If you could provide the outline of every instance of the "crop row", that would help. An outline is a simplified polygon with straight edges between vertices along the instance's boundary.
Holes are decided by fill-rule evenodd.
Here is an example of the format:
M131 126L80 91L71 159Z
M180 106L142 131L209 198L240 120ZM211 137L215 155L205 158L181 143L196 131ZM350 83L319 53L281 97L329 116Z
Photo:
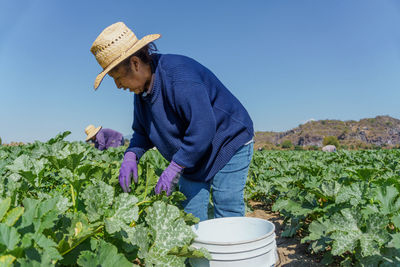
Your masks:
M310 251L324 255L322 262L328 265L338 263L344 266L351 266L355 264L361 266L400 266L400 150L378 150L376 151L340 151L336 153L326 153L318 151L265 151L255 154L251 167L246 189L246 199L262 200L272 205L273 211L278 211L284 216L286 225L283 235L288 237L298 235L302 237L302 242L309 244Z

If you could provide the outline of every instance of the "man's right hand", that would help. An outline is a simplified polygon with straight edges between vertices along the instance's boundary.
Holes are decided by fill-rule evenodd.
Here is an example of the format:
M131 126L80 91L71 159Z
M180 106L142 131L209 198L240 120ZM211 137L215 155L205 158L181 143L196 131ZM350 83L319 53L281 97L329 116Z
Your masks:
M136 158L136 154L132 152L126 152L123 161L121 165L119 177L119 182L124 192L129 192L131 191L130 187L131 183L131 175L133 175L134 182L137 183L138 179L138 171Z

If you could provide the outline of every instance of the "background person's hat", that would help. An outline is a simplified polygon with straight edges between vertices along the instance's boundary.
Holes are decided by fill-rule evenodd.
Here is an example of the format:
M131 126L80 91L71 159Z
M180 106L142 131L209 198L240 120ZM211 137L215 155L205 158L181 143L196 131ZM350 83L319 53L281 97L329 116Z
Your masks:
M96 77L94 85L95 90L97 89L106 74L116 66L131 55L133 54L149 43L161 37L161 34L151 34L146 36L139 40L137 38L133 32L122 22L118 22L111 25L104 29L92 44L91 51L100 65L104 70Z
M87 134L86 141L86 142L90 140L92 138L99 132L102 127L103 126L100 126L96 128L95 127L94 125L88 125L85 129L85 133Z

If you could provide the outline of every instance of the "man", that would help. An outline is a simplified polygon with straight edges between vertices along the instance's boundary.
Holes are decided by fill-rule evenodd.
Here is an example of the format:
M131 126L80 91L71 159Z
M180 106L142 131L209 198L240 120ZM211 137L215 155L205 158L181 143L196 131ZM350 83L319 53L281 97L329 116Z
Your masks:
M124 139L122 134L118 132L111 129L103 128L100 126L96 128L94 125L88 125L85 129L85 133L87 134L86 141L86 142L91 141L92 141L97 149L101 150L105 150L109 148L110 147L116 147L124 145Z
M95 80L95 90L99 86L106 73L113 78L117 87L129 90L134 93L134 108L133 135L121 166L119 180L121 186L125 192L130 192L131 175L137 183L137 163L146 151L155 146L158 150L170 163L161 175L155 188L155 194L165 191L169 195L175 185L179 183L179 189L187 198L183 203L185 211L193 214L201 220L207 220L207 210L211 188L215 217L244 216L245 208L243 197L249 166L253 153L253 137L254 133L252 120L246 110L236 97L225 87L211 71L196 61L186 56L152 53L157 50L152 42L160 37L159 33L148 35L139 40L131 30L121 21L106 28L93 43L91 50L103 70Z

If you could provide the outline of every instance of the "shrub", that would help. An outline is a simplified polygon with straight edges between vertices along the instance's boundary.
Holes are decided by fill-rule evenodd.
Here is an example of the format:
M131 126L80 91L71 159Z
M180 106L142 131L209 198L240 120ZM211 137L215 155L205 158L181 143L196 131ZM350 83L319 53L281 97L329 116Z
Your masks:
M334 145L335 147L339 147L339 142L336 136L326 136L325 138L324 136L323 142L323 146L330 145Z
M308 150L312 150L315 151L319 150L319 147L315 145L312 145L308 147Z
M296 146L295 144L294 150L299 151L305 150L303 148L303 146L297 145Z
M0 145L2 145L2 140L0 136Z
M281 145L283 147L281 148L288 149L292 147L292 142L289 140L284 140Z

